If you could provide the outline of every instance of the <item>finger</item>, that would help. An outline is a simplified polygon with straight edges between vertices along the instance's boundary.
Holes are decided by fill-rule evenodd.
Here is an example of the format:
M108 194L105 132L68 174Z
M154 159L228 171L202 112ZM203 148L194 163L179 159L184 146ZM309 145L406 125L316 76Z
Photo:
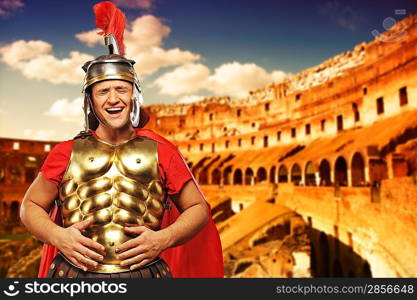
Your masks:
M135 238L127 241L122 244L116 249L115 250L116 253L120 253L129 249L135 247L139 245L138 240L139 239Z
M141 234L142 233L150 229L144 226L135 226L133 227L124 227L125 231L129 233Z
M73 258L70 258L70 261L75 265L82 269L82 270L87 271L87 267L83 264L78 261L75 257L71 257Z
M130 265L130 270L138 269L139 268L144 266L150 262L151 262L151 259L145 259L140 262L140 263L132 265L131 267Z
M119 254L117 256L118 259L124 259L140 254L144 252L144 248L142 246L138 246L130 249Z
M81 236L80 241L81 244L88 247L96 250L100 253L104 255L105 253L105 247L99 243L91 239L84 236Z
M147 258L145 253L141 253L143 254L140 254L131 258L124 260L119 264L122 266L126 266L135 264L139 263L145 259Z
M88 227L89 226L94 223L94 220L92 219L88 219L77 223L72 226L76 228L79 230L80 231L81 231Z
M98 265L97 262L96 262L89 258L84 256L81 254L77 252L74 255L77 260L83 264L87 266L93 267L94 268ZM84 271L86 271L85 269Z
M95 252L88 248L81 245L80 246L77 250L78 252L85 256L87 256L96 261L101 261L103 260L103 256Z

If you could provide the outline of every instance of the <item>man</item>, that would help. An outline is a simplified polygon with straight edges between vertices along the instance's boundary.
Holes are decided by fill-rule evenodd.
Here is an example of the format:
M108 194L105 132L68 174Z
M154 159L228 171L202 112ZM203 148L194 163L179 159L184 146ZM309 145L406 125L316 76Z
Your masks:
M142 129L149 117L140 107L142 100L138 80L133 66L134 62L119 54L121 37L116 34L122 30L100 26L99 15L111 15L114 19L110 24L124 23L124 15L109 2L102 2L94 7L97 19L96 24L103 29L110 54L101 56L83 66L86 76L84 83L86 130L74 139L58 144L47 157L37 177L27 191L21 207L21 219L30 232L41 241L57 248L46 246L41 264L41 272L48 277L171 277L171 273L180 277L213 277L222 276L223 269L220 242L205 200L184 160L174 145L151 131ZM52 221L48 214L56 198L60 210ZM171 200L175 204L172 210L165 210ZM175 208L181 213L176 219ZM175 247L188 242L184 247ZM160 256L166 257L168 264Z

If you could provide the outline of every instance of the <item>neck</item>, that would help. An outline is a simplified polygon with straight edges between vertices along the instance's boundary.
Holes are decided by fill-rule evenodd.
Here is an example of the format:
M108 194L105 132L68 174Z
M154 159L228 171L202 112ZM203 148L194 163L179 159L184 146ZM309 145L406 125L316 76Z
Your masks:
M132 138L136 135L136 131L135 130L129 122L126 126L116 129L107 127L100 123L96 131L96 133L100 138L101 139L111 144L116 145L124 142Z

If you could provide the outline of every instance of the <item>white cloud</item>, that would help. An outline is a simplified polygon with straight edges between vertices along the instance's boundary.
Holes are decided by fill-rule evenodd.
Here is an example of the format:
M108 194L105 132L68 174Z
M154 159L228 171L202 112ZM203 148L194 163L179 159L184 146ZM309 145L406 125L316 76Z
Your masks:
M217 95L226 95L239 98L247 96L248 92L265 86L273 82L280 81L285 77L285 73L282 71L274 71L270 74L264 69L253 63L247 64L243 64L236 62L224 64L214 70L214 74L209 77L209 87L211 91Z
M155 85L160 88L160 93L167 95L173 96L177 96L183 94L196 92L204 87L207 83L210 74L210 70L205 66L201 64L188 64L181 66L170 72L165 73L154 81L153 85Z
M155 1L153 0L113 0L113 1L117 6L122 7L130 8L135 9L144 9L148 10L152 8L154 4Z
M25 129L23 133L24 133L24 136L33 140L43 140L50 141L55 134L55 130L39 130Z
M166 25L159 19L151 15L145 15L134 20L127 28L124 35L124 40L126 51L126 57L136 61L135 68L140 75L144 75L151 74L164 67L174 66L197 61L202 57L194 53L176 48L170 49L162 49L163 40L167 38L171 32L171 28ZM74 35L76 38L90 47L97 44L102 44L103 37L97 34L96 29Z
M287 74L282 71L274 71L270 73L255 64L241 64L237 62L233 62L224 64L214 70L214 73L211 74L209 69L205 66L201 64L189 64L178 67L174 70L166 73L155 80L153 84L159 87L161 94L173 96L197 92L201 90L206 90L211 92L216 95L226 96L225 95L239 98L247 96L249 91L257 89L274 82L281 81Z
M24 3L20 0L1 0L0 3L0 17L4 18L10 15L19 9L24 7Z
M175 103L191 103L204 99L205 97L201 95L187 95L182 97Z
M29 60L48 53L52 50L52 45L43 41L29 41L19 40L0 48L1 61L6 63L13 67L14 66L24 61L28 61Z
M98 34L99 31L97 30L90 30L90 31L79 33L75 35L76 38L87 45L87 46L91 48L95 46L96 44L100 44L104 45L104 39L102 35Z
M79 97L70 102L68 99L61 99L54 102L46 113L44 114L58 118L65 122L78 122L83 121L84 116L82 107L83 107L83 97Z
M92 55L85 54L75 51L69 52L69 58L59 59L49 53L52 51L52 45L43 41L29 41L19 40L0 48L0 60L8 65L13 69L21 71L24 76L30 79L46 80L55 84L63 83L78 84L83 80L84 75L81 66L87 61L93 59Z

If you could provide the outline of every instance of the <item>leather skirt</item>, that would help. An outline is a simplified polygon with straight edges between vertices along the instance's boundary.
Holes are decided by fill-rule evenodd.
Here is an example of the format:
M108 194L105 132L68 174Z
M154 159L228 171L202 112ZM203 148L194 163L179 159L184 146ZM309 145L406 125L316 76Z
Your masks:
M48 271L47 278L170 278L172 277L170 269L168 265L162 258L158 258L158 259L141 268L130 271L115 273L97 273L93 272L85 271L71 264L61 255L58 253L52 262Z

